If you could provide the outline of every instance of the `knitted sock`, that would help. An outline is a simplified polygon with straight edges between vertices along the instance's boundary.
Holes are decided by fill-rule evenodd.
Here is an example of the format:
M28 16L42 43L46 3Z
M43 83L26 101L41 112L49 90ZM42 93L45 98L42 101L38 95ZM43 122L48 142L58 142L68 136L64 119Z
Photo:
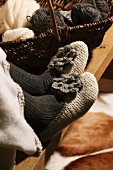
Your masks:
M0 148L0 170L14 170L15 168L15 164L16 154L16 150L7 148Z
M24 92L25 100L25 110L24 115L25 113L25 118L30 125L34 130L36 132L37 132L46 128L49 123L55 118L62 109L64 105L64 101L60 95L58 96L54 94L50 95L36 96L32 96L29 94Z
M2 49L0 47L0 83L1 81L0 87L1 91L0 89L0 146L6 148L10 148L20 150L28 154L33 154L37 151L39 151L40 152L42 148L41 144L38 138L32 129L26 121L23 114L24 109L24 98L22 90L19 85L14 82L11 78L9 74L9 65L5 59L6 56ZM4 60L3 58L4 56Z
M29 94L36 95L40 95L44 94L48 91L49 87L50 86L52 82L52 78L49 72L49 71L44 73L41 75L40 76L31 74L26 72L26 71L23 70L11 63L10 64L10 72L11 76L15 82L16 82L22 87L24 91L28 92Z
M76 73L74 72L81 74L84 70L85 69L88 57L88 48L86 44L84 42L80 41L78 41L71 43L71 44L58 49L58 51L56 55L52 58L49 65L48 66L48 71L47 71L43 74L39 76L28 73L21 69L11 63L10 64L10 73L15 82L17 82L23 89L25 91L30 94L35 95L42 95L47 93L51 84L52 84L53 80L52 76L54 77L58 74L59 76L62 72L65 73ZM51 71L51 75L50 73Z
M60 112L63 108L66 100L73 97L74 95L74 98L77 94L82 88L82 81L81 81L79 76L77 75L71 75L65 74L67 75L62 75L61 78L54 79L53 88L53 92L52 90L51 95L35 96L31 96L31 95L24 92L25 100L25 117L27 121L35 131L36 133L39 131L46 129L46 128L55 118ZM61 87L60 83L61 81L62 85ZM59 84L56 86L54 85Z
M40 132L38 132L38 134L40 138L43 142L48 140L50 139L58 133L64 128L77 119L84 115L90 108L95 101L97 97L98 93L98 85L96 80L93 74L86 72L81 75L82 82L83 84L83 88L77 95L77 96L71 99L69 95L69 97L67 101L66 99L65 104L63 108L50 124L46 128L46 129Z

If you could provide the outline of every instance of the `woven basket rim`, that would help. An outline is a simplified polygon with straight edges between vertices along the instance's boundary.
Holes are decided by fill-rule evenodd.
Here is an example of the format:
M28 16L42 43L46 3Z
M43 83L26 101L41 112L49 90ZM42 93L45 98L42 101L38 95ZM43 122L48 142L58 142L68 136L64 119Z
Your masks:
M113 23L113 16L109 17L108 18L101 21L98 21L94 23L90 23L76 26L70 27L72 26L59 26L58 29L59 27L58 31L61 32L63 29L66 33L66 31L73 31L77 30L82 31L88 30L86 31L95 31L95 29L102 29L106 24L106 23L110 24ZM47 29L47 32L39 34L41 35L36 36L36 35L32 38L30 38L18 40L4 42L0 42L0 44L5 44L12 43L16 44L14 43L19 43L27 41L30 41L38 39L40 40L42 38L48 36L52 34L54 34L53 29L49 29L48 31Z

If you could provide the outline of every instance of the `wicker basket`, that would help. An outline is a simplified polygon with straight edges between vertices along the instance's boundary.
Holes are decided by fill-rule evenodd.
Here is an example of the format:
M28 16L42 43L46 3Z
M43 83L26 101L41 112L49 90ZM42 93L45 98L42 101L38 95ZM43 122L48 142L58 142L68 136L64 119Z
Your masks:
M0 42L0 45L5 51L7 54L9 62L10 61L16 65L30 72L34 72L38 68L40 74L43 70L44 70L52 57L57 52L58 48L67 44L74 41L81 40L85 42L88 46L91 50L92 49L99 45L102 41L104 35L107 29L112 25L113 19L112 17L113 13L113 7L112 0L106 0L108 4L110 7L110 14L109 18L99 22L87 24L72 27L66 26L62 27L58 27L58 32L61 41L59 42L56 37L53 30L48 30L47 32L26 40L15 41L11 42ZM68 4L65 4L65 0L51 0L54 8L58 8L59 7L66 10L69 10L73 4L74 3L78 2L80 0L72 0L68 1ZM49 4L44 0L37 0L37 2L41 4L42 6L46 6ZM4 4L5 0L0 0L0 5Z

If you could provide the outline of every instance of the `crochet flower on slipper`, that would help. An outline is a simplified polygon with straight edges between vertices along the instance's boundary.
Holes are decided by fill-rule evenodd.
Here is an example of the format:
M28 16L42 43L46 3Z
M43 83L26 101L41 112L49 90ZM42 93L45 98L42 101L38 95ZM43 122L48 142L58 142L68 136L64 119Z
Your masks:
M68 74L62 74L61 77L57 78L54 78L53 81L52 87L55 89L59 90L64 93L75 93L79 92L82 88L83 85L79 75L73 74L74 75L70 74L72 75Z
M48 68L52 70L52 69L55 70L55 69L60 72L62 72L65 66L68 65L73 65L75 57L76 57L77 53L74 49L71 49L71 46L67 45L63 48L62 47L58 49L58 54L57 52L56 56L53 57L48 66Z

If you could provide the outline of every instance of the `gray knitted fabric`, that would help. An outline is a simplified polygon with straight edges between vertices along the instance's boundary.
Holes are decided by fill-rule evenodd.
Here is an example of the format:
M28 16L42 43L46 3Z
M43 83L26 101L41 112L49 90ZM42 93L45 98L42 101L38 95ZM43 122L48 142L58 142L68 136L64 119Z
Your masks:
M82 77L83 87L82 91L79 93L77 95L74 99L71 100L69 97L69 100L66 102L65 103L64 108L62 110L56 117L49 125L45 130L38 133L39 136L42 141L46 141L50 139L55 135L60 132L60 131L71 123L85 114L90 108L95 101L97 97L98 93L98 85L96 80L93 74L89 73L90 72L87 72L83 73L81 77Z
M53 77L55 77L56 69L58 74L59 75L63 73L66 74L70 73L71 74L75 73L80 74L84 71L88 58L88 48L86 44L84 42L80 41L75 41L77 42L74 42L69 45L59 48L57 54L54 56L52 58L48 66L48 71L47 71L41 75L35 75L28 73L14 65L15 64L10 63L10 72L11 76L15 82L16 82L21 86L24 91L32 95L37 96L47 94L53 81ZM52 76L50 75L50 71L53 72Z
M34 154L37 151L41 152L42 148L41 143L38 138L35 134L33 130L30 126L26 121L24 117L24 98L22 90L20 86L11 79L9 72L9 65L5 59L6 55L5 54L1 48L0 49L0 80L1 84L0 89L0 118L0 146L6 148L4 147L8 148L17 149L22 151L30 155L30 154ZM3 54L3 52L4 53L4 57ZM3 56L4 58L4 59L2 58Z

